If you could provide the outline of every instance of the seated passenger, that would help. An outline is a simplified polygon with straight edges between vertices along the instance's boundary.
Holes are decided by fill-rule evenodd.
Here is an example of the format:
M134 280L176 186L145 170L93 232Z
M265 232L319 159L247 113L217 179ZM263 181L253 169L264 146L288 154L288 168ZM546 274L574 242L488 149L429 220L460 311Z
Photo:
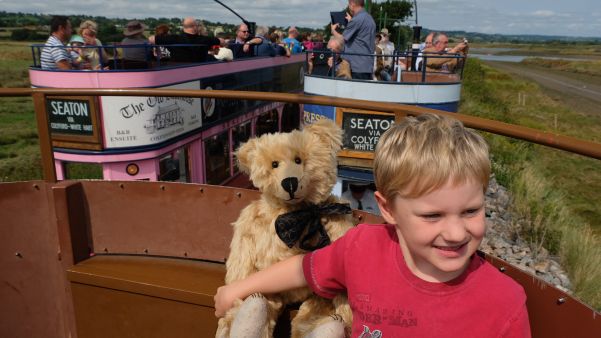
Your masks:
M437 57L439 56L449 54L453 54L461 56L465 56L468 50L468 45L466 41L460 43L451 49L447 50L448 44L448 36L444 33L435 33L432 40L432 47L424 49L423 53L425 58L427 58L426 65L426 70L440 72L453 72L458 64L459 58L455 57ZM432 56L434 57L427 57Z
M214 57L208 55L209 47L216 45L221 45L221 40L217 38L207 37L209 36L199 35L199 24L193 17L188 17L183 20L183 33L179 35L158 35L149 37L149 41L157 45L191 44L195 46L190 46L170 47L171 55L171 61L180 62L198 62L215 61Z
M98 26L94 21L86 20L81 23L78 31L85 43L84 45L83 52L87 60L90 64L90 69L98 70L104 67L108 62L110 57L109 56L104 49L101 42L97 37Z
M291 51L292 54L297 54L302 52L302 44L297 40L299 33L296 27L294 26L290 26L288 32L288 37L283 40L288 46L288 47Z
M423 50L432 47L432 39L434 35L437 32L430 32L426 37L424 41L424 43L420 44L420 48L419 46L420 51L418 56L416 60L416 69L418 70L422 70L423 56Z
M255 37L244 43L251 46L253 50L253 54L256 56L270 56L272 57L276 55L275 49L272 45L270 40L267 38L268 34L268 28L265 26L257 26L256 31Z
M290 56L290 50L288 49L286 44L282 41L283 34L284 33L280 31L276 31L271 34L270 35L270 40L272 44L274 47L276 56Z
M161 61L167 61L169 60L171 56L171 52L169 48L165 46L158 46L160 47L154 49L154 56L160 60ZM169 25L165 24L161 24L155 27L155 37L158 36L162 36L169 35L170 29Z
M73 69L90 69L89 62L87 62L86 57L82 48L85 43L83 38L79 35L72 35L70 42L71 47L69 52L71 57L71 61Z
M375 50L375 54L380 56L376 56L374 71L374 76L376 80L381 81L390 81L390 75L385 67L385 57L381 55L385 54L382 45L380 44L382 40L382 35L377 33L375 39L376 45Z
M67 16L53 16L50 23L51 29L51 33L43 48L40 55L41 67L42 69L51 70L55 70L59 69L64 70L68 70L72 69L71 57L67 49L64 44L70 41L72 33L72 26Z
M149 45L148 41L144 35L145 25L136 19L128 23L123 33L125 37L120 44L124 45L122 55L125 68L144 68L148 65L146 64L150 59L151 49L147 46ZM140 47L126 47L129 45L135 45Z
M228 48L232 50L235 59L244 58L252 56L252 50L246 42L249 40L250 34L248 26L243 23L238 26L236 33L236 39L228 44Z
M341 57L339 53L342 53L344 50L344 39L341 37L332 37L327 44L327 48L335 54L328 59L327 63L329 67L329 72L328 76L331 76L334 69L335 73L335 76L339 78L350 79L352 78L351 71L350 63L346 60Z

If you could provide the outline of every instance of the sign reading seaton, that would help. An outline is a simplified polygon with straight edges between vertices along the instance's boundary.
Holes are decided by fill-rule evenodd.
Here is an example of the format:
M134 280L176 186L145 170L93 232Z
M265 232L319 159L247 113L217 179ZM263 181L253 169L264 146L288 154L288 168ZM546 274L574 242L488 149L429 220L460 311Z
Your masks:
M344 111L342 118L342 127L344 131L343 149L364 152L373 152L381 135L387 130L394 125L395 116L388 114L365 113Z
M79 135L84 135L86 136L93 135L93 131L92 114L89 100L85 100L58 98L49 98L46 100L47 110L49 117L50 129L52 133Z
M202 126L201 107L201 99L185 97L123 97L109 96L101 98L103 113L103 128L106 148L117 148L143 146L160 143L186 133ZM161 88L184 89L200 89L199 80Z

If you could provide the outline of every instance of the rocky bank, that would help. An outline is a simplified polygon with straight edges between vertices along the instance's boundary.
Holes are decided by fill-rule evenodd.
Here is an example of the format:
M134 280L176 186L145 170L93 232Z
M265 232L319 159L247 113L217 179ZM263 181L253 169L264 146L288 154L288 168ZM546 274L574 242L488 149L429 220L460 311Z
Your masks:
M493 177L490 182L486 195L486 220L488 228L487 233L480 247L483 252L502 259L518 268L547 282L566 292L571 292L571 284L567 274L559 263L558 258L551 256L543 247L535 256L527 244L516 234L514 225L517 220L511 212L510 207L511 198L510 194L503 186L499 185Z

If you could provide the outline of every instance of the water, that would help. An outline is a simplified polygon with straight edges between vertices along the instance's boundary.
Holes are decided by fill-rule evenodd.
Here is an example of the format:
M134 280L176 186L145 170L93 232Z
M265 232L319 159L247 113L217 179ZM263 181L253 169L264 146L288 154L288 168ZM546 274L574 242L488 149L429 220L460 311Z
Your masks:
M543 59L558 60L562 59L566 60L575 61L591 61L589 60L581 58L567 57L542 56L512 55L497 55L494 53L512 51L517 49L507 48L480 48L478 49L472 49L473 53L469 53L467 57L474 57L482 60L491 61L520 62L527 58L534 58L534 57Z
M529 56L515 55L503 55L481 54L477 54L471 53L467 56L470 57L474 57L482 60L491 61L517 62L520 62ZM560 58L552 57L543 57L541 58L550 59L558 59Z

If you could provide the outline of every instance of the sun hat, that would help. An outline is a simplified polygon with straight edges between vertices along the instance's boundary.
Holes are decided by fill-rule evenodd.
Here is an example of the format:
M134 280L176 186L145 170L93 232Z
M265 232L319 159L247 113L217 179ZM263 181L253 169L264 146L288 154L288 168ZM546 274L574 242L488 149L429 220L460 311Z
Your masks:
M83 44L85 44L85 42L82 36L78 35L72 35L71 39L70 39L69 43L73 43L75 42Z
M127 37L143 33L146 28L144 24L137 20L133 20L133 21L128 22L125 29L123 34Z
M380 32L382 34L388 35L389 33L387 28L382 28Z

